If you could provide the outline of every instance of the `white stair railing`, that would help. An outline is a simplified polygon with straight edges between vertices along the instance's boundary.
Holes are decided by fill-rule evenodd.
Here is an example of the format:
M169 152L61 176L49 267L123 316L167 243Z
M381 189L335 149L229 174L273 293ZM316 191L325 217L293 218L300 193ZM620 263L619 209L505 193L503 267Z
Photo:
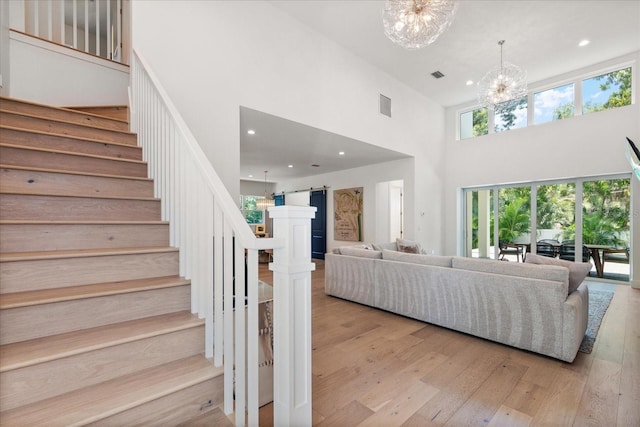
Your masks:
M123 4L122 0L22 0L24 4L24 33L63 45L113 61L122 62L123 27L122 12Z
M288 378L285 384L274 380L274 412L276 425L284 425L295 419L296 425L311 425L311 355L310 273L314 266L310 262L310 222L315 208L293 208L284 206L269 209L274 219L274 238L256 238L243 216L156 76L141 56L134 50L131 67L131 128L137 134L150 175L154 179L156 196L161 198L162 218L170 222L170 243L180 249L180 274L191 281L192 312L205 319L205 355L218 366L224 365L224 410L228 415L234 411L236 426L258 425L258 250L273 249L274 262L269 266L274 272L274 371ZM235 310L237 306L244 307L246 302L246 326L244 310ZM296 301L304 302L296 309Z

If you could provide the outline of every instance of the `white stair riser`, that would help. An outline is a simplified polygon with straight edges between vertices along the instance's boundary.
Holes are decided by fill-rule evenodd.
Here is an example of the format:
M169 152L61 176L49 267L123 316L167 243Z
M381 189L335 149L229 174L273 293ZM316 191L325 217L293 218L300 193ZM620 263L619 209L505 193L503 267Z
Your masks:
M204 346L204 326L201 326L151 337L83 353L10 371L0 374L0 398L3 402L2 409L7 410L105 381L141 370L202 353ZM47 377L47 382L41 379Z
M109 248L149 247L169 247L169 224L0 224L0 253L65 250L75 250Z
M88 157L80 155L41 151L5 146L0 146L0 160L4 166L17 166L53 170L67 172L80 172L96 174L112 175L143 178L147 178L147 165L143 163L111 159Z
M1 194L0 199L0 220L39 220L62 221L160 221L160 200L145 200L111 199L72 197L42 196L10 194Z
M128 133L101 129L71 123L57 122L41 118L25 116L8 112L2 112L2 125L7 126L35 130L43 132L89 138L107 142L113 142L131 145L136 145L137 141L136 135Z
M0 128L0 142L8 144L28 147L39 148L93 155L127 159L136 160L142 160L142 152L140 147L129 145L124 145L110 144L83 139L39 133L27 130Z
M49 106L26 103L11 99L2 99L0 102L0 108L3 110L21 113L64 121L92 126L103 129L123 131L129 131L128 123L94 115L80 112L48 107Z
M177 251L168 252L71 258L65 259L44 259L40 260L0 262L0 292L9 293L111 282L157 277L179 275L179 256Z
M3 326L0 330L0 344L5 344L22 341L89 328L180 311L190 310L190 287L187 285L160 289L99 297L17 308L0 310L0 322Z

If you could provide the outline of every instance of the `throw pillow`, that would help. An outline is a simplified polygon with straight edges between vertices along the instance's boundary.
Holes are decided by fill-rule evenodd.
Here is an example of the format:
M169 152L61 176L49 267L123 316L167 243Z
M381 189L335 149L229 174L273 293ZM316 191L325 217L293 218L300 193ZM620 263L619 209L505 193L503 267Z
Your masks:
M397 245L395 241L388 243L373 243L372 246L374 250L376 250L381 251L386 249L389 250L397 251Z
M584 262L574 262L536 255L534 254L527 254L525 262L535 264L558 265L568 268L569 272L569 294L575 291L580 285L591 270L592 266L590 262L582 263Z
M396 240L397 250L400 252L419 254L420 252L420 246L417 242L409 240L397 238Z

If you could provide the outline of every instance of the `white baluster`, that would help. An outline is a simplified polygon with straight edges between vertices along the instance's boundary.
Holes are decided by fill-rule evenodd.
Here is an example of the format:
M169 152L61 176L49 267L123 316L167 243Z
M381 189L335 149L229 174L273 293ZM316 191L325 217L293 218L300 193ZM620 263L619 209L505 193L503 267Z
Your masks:
M89 52L89 0L85 0L84 5L84 25L85 23L84 31L85 35L84 48L85 52Z
M72 2L73 12L73 48L77 49L78 45L77 44L77 14L77 0L73 0Z
M53 0L48 0L47 5L47 26L48 40L53 41Z
M224 260L224 411L227 415L232 413L234 409L233 407L234 367L233 332L233 287L232 230L225 217L224 222L223 244L224 248L223 252Z
M101 56L100 47L100 0L95 0L95 14L96 18L95 25L96 32L95 33L95 51L97 56Z
M245 262L244 249L236 237L234 246L235 260L235 348L235 422L236 427L242 427L245 425L246 395L246 333L245 327L246 321L245 286Z

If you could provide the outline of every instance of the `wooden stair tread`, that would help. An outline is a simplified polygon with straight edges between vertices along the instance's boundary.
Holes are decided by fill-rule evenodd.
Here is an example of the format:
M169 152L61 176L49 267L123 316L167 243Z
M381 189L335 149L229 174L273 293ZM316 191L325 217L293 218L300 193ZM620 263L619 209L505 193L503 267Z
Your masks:
M8 425L37 425L60 426L85 425L119 413L221 375L223 368L217 368L201 354L144 370L139 372L28 405L3 412L2 419Z
M52 225L166 225L170 223L167 221L104 221L100 220L96 221L68 221L46 220L0 220L0 225Z
M128 122L108 116L101 115L89 112L82 110L84 108L90 109L93 108L98 108L111 107L128 108L125 106L96 106L74 107L60 107L48 105L22 99L12 98L0 96L0 101L6 99L7 101L29 105L54 110L62 111L66 113L75 114L79 116L87 116L87 115L118 122L128 123Z
M0 309L7 309L51 303L97 297L118 294L134 292L178 286L182 286L190 284L189 280L176 276L148 278L124 281L46 289L11 293L7 293L0 295Z
M52 118L38 115L15 111L7 110L0 108L0 114L4 114L15 115L35 119L42 120L69 125L76 126L89 129L95 129L101 131L110 132L118 134L131 135L135 135L134 133L127 131L111 129L107 129L99 127L93 126L90 124L78 123L71 121L62 120L58 118ZM76 111L68 110L74 113L78 114ZM85 113L78 113L81 114L87 114Z
M118 175L102 174L91 172L73 171L58 169L41 168L29 166L9 165L0 164L0 169L9 169L27 171L51 173L60 174L64 174L80 176L88 176L106 178L124 179L128 180L145 181L153 181L153 179L144 177L128 176Z
M19 192L9 191L0 191L1 194L11 195L34 196L43 196L60 197L82 199L101 199L124 200L147 201L160 201L160 198L150 197L138 197L116 196L111 196L98 194L84 195L60 194L56 194L40 192L23 193Z
M52 153L66 155L75 156L83 158L90 158L123 162L128 163L141 164L146 165L146 162L142 160L137 160L117 157L103 156L98 155L81 153L51 149L10 144L0 142L0 147L4 147L24 150L36 152Z
M183 311L113 324L25 341L0 346L0 372L4 372L79 354L159 335L204 325L204 320L198 318L187 311Z
M134 146L129 144L107 141L102 140L93 138L64 134L45 132L38 130L4 125L0 123L0 129L4 129L22 132L31 133L47 136L56 137L81 141L91 142L101 144L119 146L129 148L135 148L141 150L143 149L138 146Z
M52 251L30 252L24 252L4 253L0 254L0 262L32 261L33 260L82 258L104 256L155 253L178 252L179 250L173 247L139 247L135 248L118 248L96 249L68 250Z

